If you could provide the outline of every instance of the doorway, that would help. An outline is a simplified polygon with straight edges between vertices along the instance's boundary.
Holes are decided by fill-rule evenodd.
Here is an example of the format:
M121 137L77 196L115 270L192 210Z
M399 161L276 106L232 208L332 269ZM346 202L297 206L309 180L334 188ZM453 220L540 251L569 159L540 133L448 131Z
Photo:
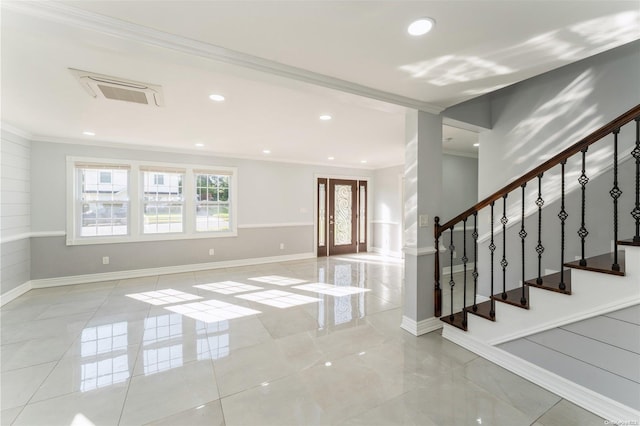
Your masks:
M317 192L318 196L317 205L318 240L317 256L366 252L367 248L367 181L356 180L318 178L317 183Z

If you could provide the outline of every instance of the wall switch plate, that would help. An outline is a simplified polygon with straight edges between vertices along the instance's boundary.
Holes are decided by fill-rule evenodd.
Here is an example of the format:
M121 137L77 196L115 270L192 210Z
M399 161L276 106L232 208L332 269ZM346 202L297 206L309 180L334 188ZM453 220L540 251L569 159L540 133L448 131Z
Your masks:
M280 243L280 250L284 250L284 243Z
M102 264L104 265L108 265L110 262L110 260L108 256L104 256L102 259Z
M420 215L419 216L419 227L427 227L428 225L428 215L426 214L422 214Z
M215 252L216 251L212 248L209 249L209 254L210 256L214 256Z

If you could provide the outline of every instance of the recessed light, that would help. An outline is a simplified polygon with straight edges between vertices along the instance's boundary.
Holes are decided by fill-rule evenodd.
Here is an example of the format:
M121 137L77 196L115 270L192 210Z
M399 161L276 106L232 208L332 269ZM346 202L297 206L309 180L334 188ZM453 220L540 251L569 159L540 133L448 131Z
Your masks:
M268 149L264 149L262 152L265 154L269 154L272 152Z
M90 136L94 136L96 135L95 132L89 131L85 131L84 130L83 135Z
M221 102L225 100L225 97L221 95L217 94L212 94L208 97L212 100L217 102Z
M426 18L421 18L413 22L409 25L407 30L410 35L416 36L420 36L425 34L429 32L435 26L435 21L431 18L424 17Z
M335 159L335 157L331 156L330 155L327 159L331 161Z
M326 363L325 361L325 366L329 367L333 364L329 361L327 361Z
M360 162L363 164L367 163L367 160L361 160Z
M328 115L322 115L318 118L323 121L327 121L332 119L332 116Z
M478 143L474 143L473 146L475 147L479 147L480 144Z
M197 147L203 147L206 146L202 143L195 143L194 145Z

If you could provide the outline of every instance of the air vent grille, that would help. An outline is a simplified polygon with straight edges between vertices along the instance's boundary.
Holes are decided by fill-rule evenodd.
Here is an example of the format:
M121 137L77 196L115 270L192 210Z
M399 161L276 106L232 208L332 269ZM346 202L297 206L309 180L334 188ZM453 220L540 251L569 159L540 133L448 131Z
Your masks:
M105 98L115 100L138 103L143 104L148 104L147 98L146 94L139 91L108 86L101 84L97 84L98 87L104 96Z
M161 86L124 79L70 68L70 70L78 80L85 90L94 98L101 98L110 100L114 100L159 107L164 105L164 100Z

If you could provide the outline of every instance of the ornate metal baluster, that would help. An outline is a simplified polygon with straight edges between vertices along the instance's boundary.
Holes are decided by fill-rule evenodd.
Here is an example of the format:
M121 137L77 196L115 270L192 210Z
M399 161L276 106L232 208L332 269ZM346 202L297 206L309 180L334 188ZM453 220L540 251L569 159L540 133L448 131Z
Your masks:
M631 214L635 221L635 235L632 240L636 243L640 243L640 118L636 118L636 142L634 150L633 149L632 154L636 161L635 186L635 207L632 211Z
M588 148L585 148L581 150L582 156L582 166L581 175L578 180L578 181L581 186L581 226L578 231L578 234L581 239L581 258L579 262L580 266L586 266L587 262L585 258L585 238L587 237L588 233L585 226L586 193L586 186L589 181L589 179L586 175L585 171L586 155Z
M566 289L566 285L564 281L564 274L565 252L565 222L568 217L568 215L565 209L565 166L567 161L566 159L561 162L561 209L558 215L561 221L561 251L560 278L559 289L564 290Z
M450 319L452 322L454 318L453 311L453 293L455 285L455 282L453 278L453 256L455 248L453 241L453 226L451 226L450 231L450 243L449 247L450 253L450 279L449 283L450 287Z
M440 219L437 215L434 219L435 253L435 265L434 278L435 282L434 285L434 314L436 318L442 316L442 294L440 284L440 267L439 256L440 258L439 249L439 238L440 234L439 223Z
M539 285L543 283L541 272L541 258L544 251L544 247L541 241L542 217L542 208L544 204L544 200L542 199L541 186L541 181L544 173L538 174L538 197L535 202L538 207L538 242L536 247L536 251L538 254L538 276L535 282Z
M494 254L496 247L494 241L494 209L495 201L492 201L490 205L491 205L491 219L490 223L491 231L491 241L489 247L491 254L491 271L490 284L491 286L490 291L491 297L494 293ZM491 302L490 312L489 314L492 319L495 318L495 302L493 297L490 298Z
M467 285L467 262L468 260L466 252L466 231L467 217L463 221L463 255L462 259L464 272L464 277L463 281L464 285L463 290L463 310L462 308L463 316L463 325L465 328L467 324L466 313L466 301L467 293L466 289Z
M522 191L522 198L521 225L521 229L519 233L521 239L522 255L522 289L521 304L526 306L527 300L525 294L525 238L527 237L527 233L525 229L525 191L526 183L521 185Z
M617 249L618 243L618 198L622 195L622 191L618 188L618 136L620 129L618 128L613 130L614 138L614 169L613 167L614 177L613 187L610 191L610 194L613 199L614 217L613 216L614 232L614 253L613 251L614 259L612 266L612 270L619 271L620 267L618 263L618 253Z
M473 310L475 313L477 310L477 280L479 275L477 269L477 242L478 238L477 225L477 211L474 211L473 216L474 214L474 230L472 235L474 242L474 269L472 275L474 279Z
M508 219L506 215L506 202L507 194L503 194L503 215L500 220L502 224L503 248L503 252L502 259L500 263L502 268L503 284L503 290L501 296L503 300L507 300L506 285L506 268L508 265L506 258L506 224L508 223Z

